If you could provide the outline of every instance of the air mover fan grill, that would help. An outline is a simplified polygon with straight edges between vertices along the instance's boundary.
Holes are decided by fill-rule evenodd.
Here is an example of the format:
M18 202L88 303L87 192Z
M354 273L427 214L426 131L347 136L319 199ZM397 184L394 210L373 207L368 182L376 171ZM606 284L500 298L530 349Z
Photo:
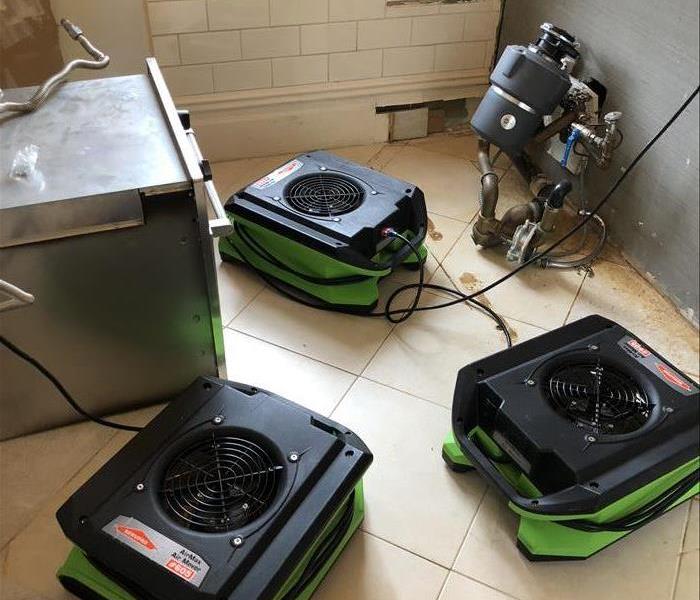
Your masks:
M285 201L295 210L307 215L329 217L345 214L354 210L361 205L364 198L364 191L356 182L349 178L335 173L318 173L302 176L291 182L284 194Z
M278 485L278 473L284 468L276 465L270 452L250 440L221 433L213 433L188 447L174 458L166 470L162 486L162 502L168 514L178 523L187 528L206 533L226 532L241 527L263 515L275 498Z
M649 419L652 407L644 390L634 379L609 365L591 361L582 363L566 364L559 367L545 380L545 393L557 412L568 419L579 427L589 428L602 435L618 435L631 433L642 427Z

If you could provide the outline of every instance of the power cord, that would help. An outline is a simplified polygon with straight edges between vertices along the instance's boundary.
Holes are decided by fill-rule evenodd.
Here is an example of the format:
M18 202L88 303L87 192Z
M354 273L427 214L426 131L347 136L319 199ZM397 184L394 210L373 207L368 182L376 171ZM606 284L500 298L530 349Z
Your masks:
M131 426L114 422L100 418L91 414L81 407L57 378L37 360L8 340L4 336L0 336L0 344L4 346L14 354L31 365L46 377L61 394L68 404L79 414L85 418L97 424L114 429L133 432L138 432L142 430L142 427Z
M647 153L675 122L687 108L699 93L700 87L696 87L693 93L688 97L667 122L643 148L622 173L597 205L587 214L585 218L560 239L538 254L533 255L530 259L509 272L505 275L477 291L467 295L461 294L459 298L449 302L431 306L415 308L415 311L434 310L456 304L465 301L471 301L502 284L527 267L538 262L573 236L582 228L587 225L607 202ZM414 287L418 284L409 284L400 288L397 292ZM388 311L393 313L398 311Z
M376 312L368 312L345 307L341 307L315 299L310 301L297 293L293 293L279 281L255 266L233 239L228 240L244 264L257 274L264 282L283 296L297 303L315 309L363 317L384 318L395 324L405 321L418 311L431 310L432 306L418 307L423 290L435 290L447 293L459 299L451 304L465 302L472 304L492 319L504 336L508 347L512 347L512 338L505 321L490 307L476 300L471 300L459 290L435 284L425 283L425 263L417 247L409 239L389 227L382 231L383 237L398 239L410 248L419 266L419 282L399 287L391 294L382 311ZM269 262L274 266L299 278L312 283L324 283L327 281L309 277L304 274L289 268L274 257L269 256L252 240L243 227L237 224L237 231L240 239L249 251ZM404 292L411 289L415 290L414 299L409 307L394 309L392 307L397 298ZM335 285L338 279L328 279L328 285ZM358 276L357 281L371 278L367 276Z
M458 290L434 284L425 283L424 262L414 244L404 236L391 229L385 230L385 235L402 241L410 247L419 264L419 282L402 286L395 290L388 299L384 311L377 313L362 313L327 305L310 302L290 293L272 279L251 264L240 250L234 245L240 257L272 287L285 296L299 303L318 309L375 317L384 317L394 323L400 323L411 317L415 312L435 310L465 302L476 306L495 320L506 338L508 348L512 345L511 336L503 319L489 307L475 299L500 285L527 267L538 262L566 241L593 219L647 153L675 122L700 92L700 87L696 87L694 91L660 130L644 147L623 172L594 209L578 224L556 242L524 263L490 284L471 294L464 294ZM56 388L72 408L83 417L99 425L123 431L139 432L144 428L117 423L92 415L80 406L58 379L38 361L1 335L0 343L17 356L30 364L46 377ZM430 306L418 306L422 293L426 289L438 290L456 296L454 300ZM408 308L395 309L391 308L395 300L404 292L411 289L417 290L413 301Z
M390 228L383 231L384 236L398 238L409 246L419 262L420 266L419 282L405 285L398 288L391 294L383 311L366 313L319 302L312 302L290 292L274 279L255 267L237 245L229 239L241 259L269 285L287 298L316 309L372 317L383 317L394 323L404 322L416 312L436 310L461 303L469 303L480 309L497 322L498 328L503 331L509 348L512 344L511 337L503 319L489 307L475 299L502 284L532 264L538 263L583 228L587 226L649 151L683 113L699 93L700 88L696 87L693 93L688 97L667 122L642 149L617 179L598 204L575 226L565 235L541 252L534 255L528 260L503 276L477 291L467 294L456 289L424 282L424 266L418 250L412 242ZM428 306L418 306L422 292L427 289L439 291L455 296L453 300ZM393 304L399 296L409 290L416 290L414 299L409 307L394 309ZM249 241L244 237L240 238L250 248ZM304 278L302 274L292 271L295 275Z
M599 523L583 520L557 521L558 524L574 529L587 532L608 532L612 531L619 532L632 531L638 529L663 515L668 510L677 502L683 498L698 482L700 471L695 470L647 504L629 514L614 521Z

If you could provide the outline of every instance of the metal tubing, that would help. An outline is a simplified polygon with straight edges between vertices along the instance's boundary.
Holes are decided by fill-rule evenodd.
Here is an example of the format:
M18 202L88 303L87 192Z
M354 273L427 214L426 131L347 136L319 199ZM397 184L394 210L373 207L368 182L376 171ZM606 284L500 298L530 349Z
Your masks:
M35 300L35 297L31 294L12 284L4 280L0 279L0 292L10 297L10 299L0 303L0 312L2 312L13 309L32 304Z
M579 110L574 110L566 113L561 116L542 129L531 141L532 144L540 144L567 128L575 121L579 114Z
M499 195L498 183L499 183L497 174L493 170L490 157L490 145L487 141L480 139L478 147L478 157L479 167L482 174L481 181L481 204L480 215L485 219L494 219Z
M77 59L69 62L58 72L45 81L28 101L20 102L6 102L0 103L0 113L7 111L22 112L30 112L36 110L48 97L56 86L63 82L72 70L83 68L88 69L103 69L110 63L110 57L99 50L87 39L79 28L65 18L61 20L61 24L73 39L76 39L94 60Z
M580 258L571 260L563 260L559 258L553 258L545 257L542 261L542 267L560 268L564 269L569 268L575 268L590 264L594 260L599 256L603 249L607 238L607 228L605 222L599 215L595 214L593 218L600 228L600 233L598 241L590 253Z

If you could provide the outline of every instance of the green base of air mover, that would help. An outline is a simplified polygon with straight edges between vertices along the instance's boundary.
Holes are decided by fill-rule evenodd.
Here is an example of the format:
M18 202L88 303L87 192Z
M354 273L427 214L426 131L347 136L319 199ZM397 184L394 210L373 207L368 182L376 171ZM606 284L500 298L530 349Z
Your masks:
M517 536L517 546L526 558L532 561L580 560L588 558L628 535L631 531L584 531L564 525L567 520L583 520L598 524L603 524L622 518L658 497L682 479L698 469L700 458L696 458L662 476L593 514L553 515L542 515L523 510L509 502L509 508L518 515L520 519ZM501 460L505 456L493 439L477 427L470 436L477 436L481 445L494 459L493 463L503 475L523 496L535 499L542 495L520 470L511 463ZM465 472L475 469L469 459L463 452L453 433L449 433L443 444L442 456L449 468L456 472ZM700 484L696 484L673 504L668 510L672 509L700 492Z
M362 481L356 487L352 496L353 512L350 522L343 537L336 543L335 547L321 567L317 568L311 578L304 585L303 580L307 575L307 569L317 553L323 549L325 542L331 538L346 513L347 503L343 503L322 531L284 584L275 595L273 600L309 600L342 552L354 533L359 527L364 517L364 503ZM81 600L140 600L98 569L85 555L80 549L74 546L63 566L57 572L58 579L65 588ZM298 587L302 581L301 589L295 592L294 588Z
M370 311L377 305L379 293L378 288L379 281L393 272L390 268L379 270L366 269L342 262L257 224L236 216L235 222L246 231L247 235L275 261L265 259L260 252L254 252L249 241L242 239L238 229L230 236L220 240L219 247L222 260L246 264L252 268L324 302L333 306L361 311ZM402 245L401 240L395 240L371 259L377 264L386 264ZM410 269L420 267L416 256L410 252L402 264ZM427 249L422 245L417 249L423 262L427 256ZM333 283L323 283L323 280L337 280ZM344 279L351 279L346 283L336 283ZM234 221L234 216L229 213L229 218ZM280 268L279 263L287 268ZM403 232L410 236L411 232Z

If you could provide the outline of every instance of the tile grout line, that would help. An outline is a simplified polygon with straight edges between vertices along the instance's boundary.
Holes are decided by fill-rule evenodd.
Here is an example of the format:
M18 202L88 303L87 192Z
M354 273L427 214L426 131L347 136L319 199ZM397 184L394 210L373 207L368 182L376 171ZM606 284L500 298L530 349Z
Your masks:
M36 518L55 495L76 477L78 473L84 469L96 456L116 438L119 432L114 430L111 436L107 439L105 443L87 458L77 469L73 471L68 480L60 487L52 492L45 502L40 505L25 525L17 532L0 548L0 552L5 550L23 533L29 528ZM85 421L84 424L93 427L103 427L90 421Z
M690 522L690 516L692 508L692 501L694 500L694 496L688 503L687 512L683 528L683 533L679 550L679 554L683 554L683 550L686 541L688 537L689 526Z
M493 309L496 314L505 320L522 324L547 332L551 330L536 324L532 323L497 312ZM456 284L454 280L447 270L441 263L439 267L456 290L461 291L458 284ZM478 307L472 306L466 301L461 303L464 304L471 310L478 310ZM436 296L443 298L438 291L432 292L427 290L426 293L431 293ZM467 290L467 294L471 293L471 291Z
M421 397L378 380L364 374L357 375L358 379L362 379L408 396L417 400L421 401L450 412L451 408L445 406L433 400Z
M465 578L498 592L515 600L521 600L508 592L507 592L475 578L455 570L455 566L460 555L467 541L468 536L473 527L479 512L480 511L491 488L487 483L484 492L471 520L451 567L450 568L450 573L454 573Z
M689 504L687 508L683 526L683 534L681 537L679 550L676 557L676 562L674 570L674 577L670 596L668 600L674 600L677 592L679 577L680 579L680 570L683 553L683 549L685 542L688 527L690 519L691 505Z
M222 326L225 328L229 327L234 320L245 310L250 306L252 302L258 298L268 287L266 283L263 282L261 289L259 290L245 303L227 323ZM259 275L249 270L247 271L257 279L260 279Z
M582 291L584 285L588 279L589 275L589 272L586 272L573 299L562 324L560 325L566 325L570 317L574 307Z
M361 375L347 369L321 360L307 355L295 350L286 347L279 344L251 334L247 332L237 329L229 324L229 325L224 328L261 342L268 344L275 347L289 352L296 355L318 363L346 373L355 377L359 377Z
M340 405L350 392L359 379L360 377L358 374L345 391L329 413L327 418L332 419L333 415Z
M449 569L448 576L445 580L438 596L438 600L445 590L450 573L457 573L454 568L462 550L466 542L468 536L476 519L478 513L488 492L489 488L487 484L471 519L468 525L464 535L460 543L457 551ZM463 575L460 572L459 575Z
M447 571L448 576L450 571L446 566L432 559L426 557L413 550L402 546L379 535L368 531L361 526L360 530L367 535L381 541L420 559L436 566L443 570Z

